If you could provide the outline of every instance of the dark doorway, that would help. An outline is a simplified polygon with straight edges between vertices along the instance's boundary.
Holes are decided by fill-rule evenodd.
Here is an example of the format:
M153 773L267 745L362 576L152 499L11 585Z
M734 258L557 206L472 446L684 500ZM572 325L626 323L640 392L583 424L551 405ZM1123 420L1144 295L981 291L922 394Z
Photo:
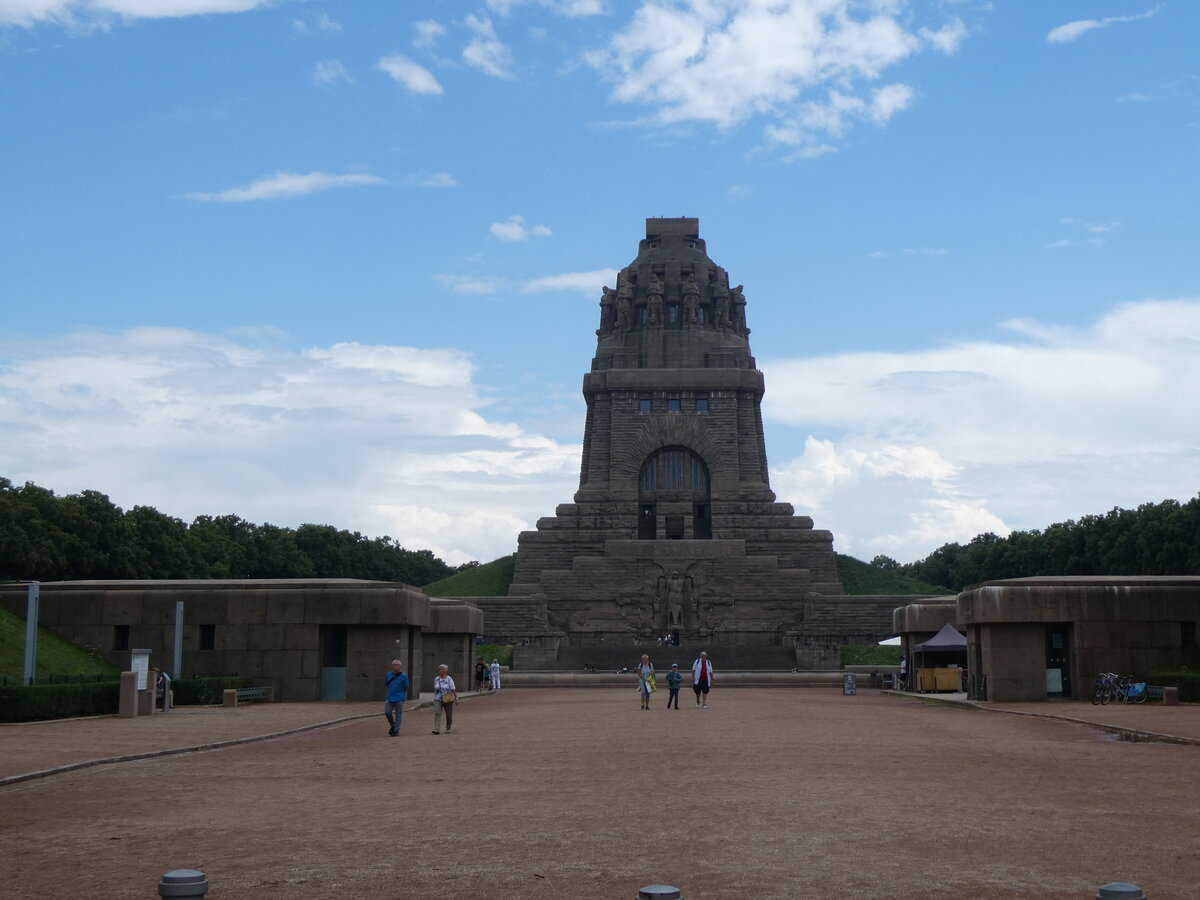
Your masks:
M694 503L693 530L693 535L695 539L702 540L710 540L712 535L711 524L708 504L702 503Z
M641 504L638 528L638 540L652 540L656 539L656 513L654 504Z
M1070 624L1054 624L1046 626L1046 693L1048 698L1070 698L1072 694L1070 656Z
M343 625L322 625L320 629L321 661L320 700L346 700L347 650L347 627Z

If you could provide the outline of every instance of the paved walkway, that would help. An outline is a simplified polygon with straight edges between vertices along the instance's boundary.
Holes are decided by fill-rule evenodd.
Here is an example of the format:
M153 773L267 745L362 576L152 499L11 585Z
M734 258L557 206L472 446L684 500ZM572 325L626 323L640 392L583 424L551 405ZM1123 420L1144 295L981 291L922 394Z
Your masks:
M381 718L382 703L343 702L244 704L233 710L220 707L176 707L170 713L132 719L101 717L0 725L0 785L19 779L47 775L105 761L124 761L265 739L309 729L333 726L360 719ZM1095 706L1088 702L1066 701L1035 703L977 703L966 700L966 694L898 694L927 701L963 704L981 709L1095 725L1113 733L1129 733L1145 739L1162 738L1200 744L1200 703L1166 707L1160 704ZM429 704L426 700L407 703L406 714ZM463 693L464 700L488 696L484 694ZM683 701L692 698L685 688Z
M283 704L189 710L137 720L108 718L0 727L0 758L8 775L103 758L289 732L286 736L219 749L89 767L0 787L0 864L6 893L35 899L74 895L79 872L88 872L93 895L112 898L153 896L159 874L173 867L195 867L208 873L214 897L510 898L632 898L642 885L663 882L680 886L688 900L712 898L1089 898L1106 881L1138 882L1152 899L1200 897L1200 847L1195 840L1195 773L1200 767L1200 747L1125 741L1068 720L1085 716L1110 727L1200 738L1200 706L1093 707L1089 704L1004 704L1013 715L987 713L868 690L848 698L833 690L742 689L714 692L710 709L699 710L685 691L679 711L666 711L663 691L650 712L639 711L632 688L587 690L508 690L462 703L453 733L432 737L429 710L408 711L400 738L388 739L379 704ZM1115 853L1099 833L1137 851Z

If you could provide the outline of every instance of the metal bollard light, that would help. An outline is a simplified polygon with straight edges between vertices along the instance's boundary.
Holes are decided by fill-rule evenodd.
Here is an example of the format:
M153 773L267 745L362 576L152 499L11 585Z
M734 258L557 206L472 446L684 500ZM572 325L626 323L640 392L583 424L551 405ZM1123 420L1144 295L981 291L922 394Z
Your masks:
M1108 883L1100 887L1096 895L1096 900L1146 900L1146 896L1139 886L1127 883Z
M164 874L158 886L158 893L160 897L171 898L178 900L202 900L210 888L205 873L192 869L176 869Z
M672 886L660 884L655 884L642 887L639 891L636 900L683 900L681 890Z

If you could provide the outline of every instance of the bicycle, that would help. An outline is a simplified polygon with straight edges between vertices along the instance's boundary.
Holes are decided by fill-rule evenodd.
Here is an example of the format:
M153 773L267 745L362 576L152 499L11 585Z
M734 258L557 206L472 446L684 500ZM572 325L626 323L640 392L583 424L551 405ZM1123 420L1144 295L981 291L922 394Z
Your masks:
M1091 700L1093 705L1106 705L1116 694L1116 684L1118 676L1114 673L1101 673L1097 676L1097 680Z
M1135 682L1132 677L1121 676L1117 680L1115 687L1115 697L1121 702L1128 704L1138 704L1146 702L1147 697L1146 684L1142 682Z

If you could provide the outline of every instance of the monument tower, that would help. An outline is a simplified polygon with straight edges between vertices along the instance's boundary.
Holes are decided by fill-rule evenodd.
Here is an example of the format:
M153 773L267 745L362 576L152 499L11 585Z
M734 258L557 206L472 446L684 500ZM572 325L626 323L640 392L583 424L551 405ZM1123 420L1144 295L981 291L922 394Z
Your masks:
M595 356L582 384L587 407L579 486L573 500L520 536L514 579L505 601L484 604L488 633L520 631L526 664L574 665L585 658L604 660L603 648L628 650L632 638L654 641L668 634L679 645L719 650L727 665L739 655L784 666L795 657L798 630L818 597L842 594L829 531L814 530L812 521L777 500L770 485L761 414L764 380L750 351L744 289L708 257L696 218L651 218L635 258L602 293Z

